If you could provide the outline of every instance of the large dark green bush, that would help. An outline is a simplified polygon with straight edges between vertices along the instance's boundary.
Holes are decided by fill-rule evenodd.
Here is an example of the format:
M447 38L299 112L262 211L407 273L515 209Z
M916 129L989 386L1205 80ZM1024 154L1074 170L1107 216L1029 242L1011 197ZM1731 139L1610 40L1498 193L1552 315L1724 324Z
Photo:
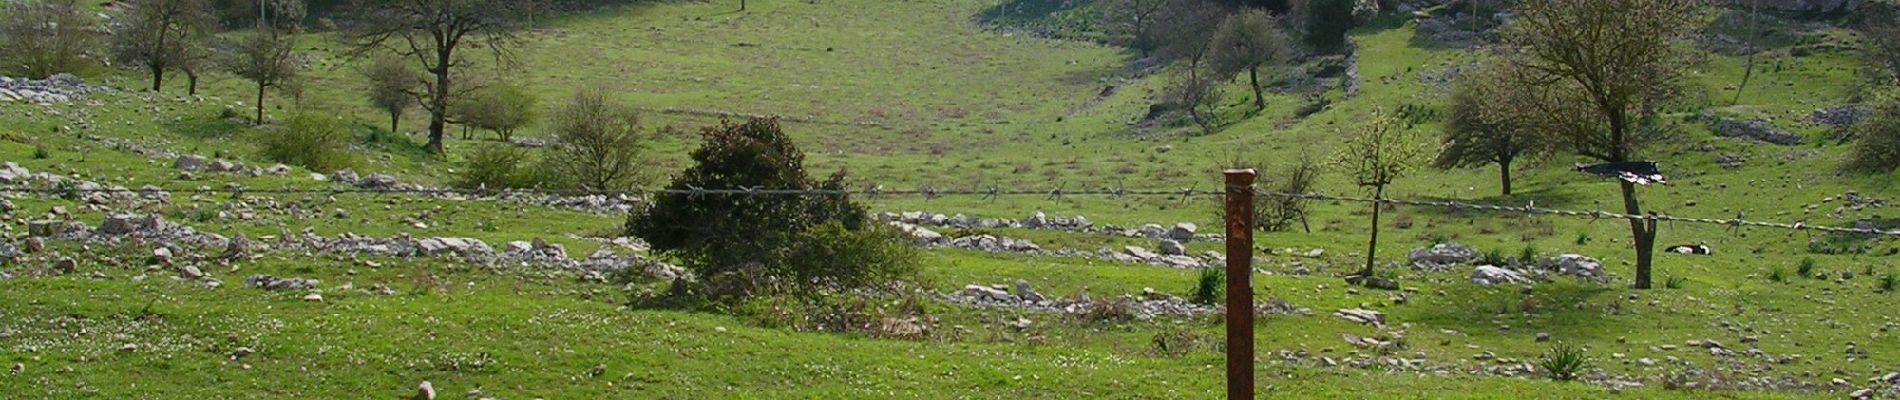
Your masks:
M335 118L313 113L299 113L280 126L250 134L251 141L258 147L262 157L275 162L301 166L320 172L327 172L349 167L353 164L353 156L346 150L351 138L346 126Z
M817 293L872 284L910 275L912 255L895 247L901 241L894 233L874 227L865 210L843 194L752 195L727 193L669 193L654 197L651 208L633 212L627 224L627 233L645 239L655 251L678 258L699 277L695 289L713 299L736 299L756 294ZM802 154L782 132L776 119L753 119L744 123L727 123L703 130L704 144L690 155L695 164L677 176L667 188L684 191L695 189L843 189L846 176L841 172L820 184L805 174Z

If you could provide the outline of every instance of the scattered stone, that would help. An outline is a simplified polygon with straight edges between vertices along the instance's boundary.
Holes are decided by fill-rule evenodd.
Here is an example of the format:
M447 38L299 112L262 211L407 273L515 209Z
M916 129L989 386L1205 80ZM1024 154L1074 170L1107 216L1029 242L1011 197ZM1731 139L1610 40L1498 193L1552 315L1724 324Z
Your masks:
M1016 296L1025 301L1038 302L1045 301L1046 298L1033 290L1029 282L1023 279L1019 279L1015 282Z
M1580 255L1572 254L1566 254L1545 260L1542 266L1545 270L1554 271L1563 275L1601 280L1605 278L1600 260Z
M323 302L323 297L320 293L312 292L302 297L302 300L309 302Z
M1356 308L1354 309L1343 309L1336 311L1334 315L1353 322L1383 327L1386 322L1385 315L1380 312Z
M25 249L28 254L43 252L45 249L45 243L43 238L35 236L25 239Z
M436 396L436 393L431 383L425 380L420 383L418 387L418 393L415 397L416 400L435 400Z
M77 261L69 257L63 257L54 262L54 270L63 274L68 274L77 272Z
M963 291L963 295L980 300L984 300L996 302L1014 302L1016 298L1001 290L987 286L971 284L966 286Z
M1530 279L1515 271L1494 266L1485 265L1475 268L1470 278L1473 283L1484 286L1490 286L1502 284L1526 284L1531 283Z
M315 289L321 282L313 279L296 278L282 279L267 275L253 275L245 279L246 286L267 290L276 291L305 290Z

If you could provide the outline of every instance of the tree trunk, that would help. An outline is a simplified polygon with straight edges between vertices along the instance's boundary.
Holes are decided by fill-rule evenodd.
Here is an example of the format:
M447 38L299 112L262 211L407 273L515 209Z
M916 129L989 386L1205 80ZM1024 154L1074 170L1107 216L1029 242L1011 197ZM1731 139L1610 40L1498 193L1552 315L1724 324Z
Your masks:
M1255 96L1256 104L1256 110L1264 110L1265 106L1262 90L1258 79L1257 66L1249 67L1249 74L1251 87Z
M256 114L255 123L261 126L264 122L264 106L266 85L260 82L257 86L257 93Z
M1636 256L1636 272L1634 288L1639 289L1649 289L1652 285L1652 261L1654 240L1656 235L1656 224L1652 220L1632 219L1628 221L1631 227ZM1620 185L1625 207L1625 213L1631 215L1640 215L1641 213L1634 182L1621 181Z
M401 113L397 112L392 112L390 120L391 120L391 124L390 133L397 133L399 130L399 124Z
M149 64L150 71L152 74L152 92L159 92L162 87L164 67L162 61L155 61Z
M1498 163L1501 181L1501 191L1503 196L1510 196L1512 193L1511 161L1506 160Z
M1376 259L1376 247L1380 230L1379 224L1381 212L1383 205L1382 201L1383 197L1383 185L1375 186L1375 190L1371 223L1370 239L1367 250L1366 263L1363 270L1356 275L1364 277L1369 277L1373 276Z
M447 66L449 59L447 54L442 54L439 61L441 66L435 73L436 77L436 84L433 88L434 94L430 100L432 104L430 108L431 118L428 135L429 139L425 148L429 153L440 154L444 152L444 137L446 126L446 115L450 78Z
M193 69L185 69L184 71L188 80L188 95L195 96L198 88L199 77Z

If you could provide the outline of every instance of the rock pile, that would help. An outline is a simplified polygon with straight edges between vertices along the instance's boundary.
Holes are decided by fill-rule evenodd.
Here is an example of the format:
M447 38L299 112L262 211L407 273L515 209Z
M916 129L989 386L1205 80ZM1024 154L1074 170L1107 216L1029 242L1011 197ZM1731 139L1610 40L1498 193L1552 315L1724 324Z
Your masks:
M1082 215L1067 218L1051 217L1042 212L1037 212L1022 219L981 218L976 216L961 214L949 215L919 211L910 211L899 213L886 212L875 215L878 220L930 227L967 229L990 228L1013 228L1050 230L1157 239L1170 239L1182 242L1195 241L1223 241L1225 236L1214 234L1199 234L1194 223L1178 223L1169 228L1159 224L1148 224L1133 228L1110 225L1095 225Z
M88 85L82 79L70 74L60 73L43 80L36 80L17 78L0 77L0 103L31 103L44 105L69 102L90 93L101 91L107 89Z
M1413 267L1424 269L1436 270L1451 266L1463 264L1477 259L1483 255L1477 250L1469 246L1453 243L1440 243L1427 248L1420 248L1412 250L1408 255L1408 260Z
M1219 313L1221 308L1196 304L1181 298L1148 290L1139 296L1124 295L1108 300L1092 300L1083 295L1067 299L1050 299L1034 291L1026 280L1017 280L1014 285L1015 293L1009 292L1010 285L987 285L971 284L956 292L938 295L940 299L957 304L979 307L1008 307L1040 312L1074 315L1085 315L1104 307L1123 308L1138 319L1146 319L1158 316L1189 316ZM1258 309L1279 313L1279 308L1295 309L1283 302L1264 304Z
M1776 127L1766 122L1754 120L1721 119L1717 124L1716 130L1717 134L1724 137L1748 139L1779 145L1794 145L1799 144L1804 140L1801 136Z

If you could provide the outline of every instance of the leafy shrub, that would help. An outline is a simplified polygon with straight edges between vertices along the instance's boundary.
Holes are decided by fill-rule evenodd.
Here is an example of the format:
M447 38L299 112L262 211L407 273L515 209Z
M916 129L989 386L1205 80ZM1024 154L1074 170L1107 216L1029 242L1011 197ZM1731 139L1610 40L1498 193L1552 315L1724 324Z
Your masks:
M1576 379L1584 369L1588 368L1589 361L1582 348L1559 342L1543 355L1538 364L1549 379L1561 381L1571 381Z
M1218 267L1202 268L1191 298L1195 302L1199 304L1211 305L1221 302L1225 281L1225 271Z
M583 189L601 191L623 190L643 183L645 177L641 174L640 153L647 137L638 131L638 120L632 109L608 102L599 92L586 91L579 94L560 111L554 132L555 136L549 159L549 165L555 172L567 177Z
M831 290L843 290L911 274L913 255L898 247L903 241L887 230L876 229L864 209L845 194L797 195L763 195L670 193L654 197L651 209L633 211L626 226L627 233L645 239L655 251L675 257L699 277L704 294L715 300L741 299L755 294L784 293L816 294ZM779 190L844 190L846 175L842 170L821 184L805 175L802 154L781 130L776 119L761 118L738 124L730 122L704 130L704 144L690 155L695 164L677 176L668 188L685 191L695 187L721 189L756 188Z
M346 127L336 119L313 113L299 113L281 126L251 135L251 141L258 147L263 158L277 162L305 167L320 172L329 172L349 167L353 161L346 147L350 137Z
M1780 267L1774 267L1771 271L1768 277L1771 281L1776 282L1786 282L1786 274L1784 270Z
M532 170L533 156L528 152L509 145L497 144L480 145L462 161L452 184L458 188L471 189L510 189L534 187L536 175Z
M1357 1L1351 0L1296 0L1291 2L1293 17L1304 31L1306 44L1316 49L1325 50L1338 49L1347 42L1346 33L1357 26L1354 12Z
M1872 251L1873 245L1869 238L1848 234L1829 234L1821 237L1810 239L1808 246L1808 251L1813 254L1836 255L1865 254Z
M1536 248L1532 245L1527 245L1523 248L1522 248L1518 256L1518 261L1527 264L1535 264L1538 252Z
M1187 328L1181 327L1171 327L1155 334L1151 340L1154 352L1159 355L1171 357L1180 357L1188 354L1198 347L1205 347L1213 343L1213 339Z
M1893 272L1889 272L1881 277L1878 283L1879 288L1882 292L1891 293L1895 291L1897 284L1900 284L1900 277L1896 277Z
M1665 288L1670 289L1681 289L1686 284L1687 280L1686 278L1677 276L1669 276L1665 278Z
M1575 240L1575 244L1580 246L1582 245L1586 245L1591 239L1588 232L1579 232Z
M1489 252L1483 254L1479 265L1505 266L1509 265L1508 260L1504 255L1500 249L1494 249Z
M1810 278L1812 277L1817 264L1816 260L1811 257L1805 257L1797 264L1797 275L1804 278Z
M1893 94L1886 94L1874 102L1874 107L1867 120L1850 128L1854 141L1853 150L1842 166L1845 171L1873 174L1883 174L1893 172L1896 167L1900 167L1900 97Z
M46 146L42 145L36 145L32 157L37 160L47 159L51 158L51 152Z

